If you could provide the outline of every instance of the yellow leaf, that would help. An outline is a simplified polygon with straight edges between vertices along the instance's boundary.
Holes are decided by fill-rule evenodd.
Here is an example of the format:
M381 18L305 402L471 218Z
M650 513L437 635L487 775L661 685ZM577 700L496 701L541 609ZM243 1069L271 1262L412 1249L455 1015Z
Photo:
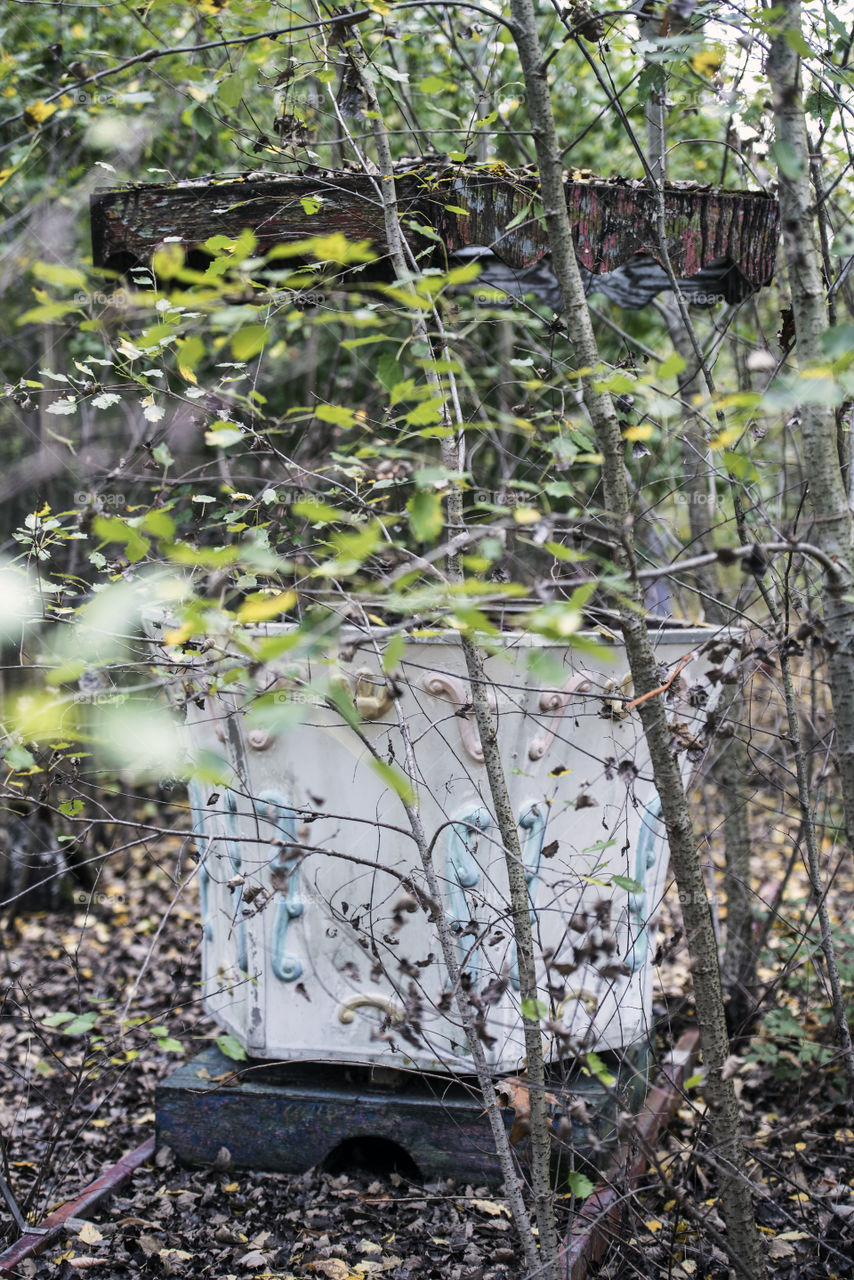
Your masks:
M639 424L626 428L623 433L623 438L629 441L645 441L651 438L655 434L655 429L652 424L646 423L644 424Z
M193 631L193 626L189 623L184 623L179 628L170 630L164 634L164 639L167 644L174 645L182 644L192 637Z
M78 1234L78 1238L85 1244L90 1245L101 1241L104 1237L92 1223L88 1222L84 1222Z
M712 47L700 51L691 58L691 64L696 73L707 78L715 75L721 68L723 61L723 50L718 47Z
M654 1233L658 1231L662 1228L662 1222L657 1219L652 1219L645 1222L645 1226L650 1232Z
M39 124L51 116L57 109L56 104L50 103L46 103L40 99L26 107L25 112L25 117L28 123Z
M290 590L272 595L257 594L252 596L243 603L238 610L238 620L243 623L265 621L290 610L296 602L297 596L294 591Z
M496 1216L503 1213L510 1217L508 1208L505 1205L489 1200L474 1199L468 1202L472 1207L491 1216Z
M223 1186L222 1190L227 1193L233 1193L239 1190L239 1182L231 1182Z
M727 448L739 438L742 429L739 427L731 427L721 432L713 439L709 443L712 450L719 450Z
M514 509L513 516L516 523L522 525L529 525L538 523L542 517L540 512L535 508L528 506L522 506Z
M152 268L156 274L166 279L174 277L184 266L185 254L181 244L170 242L156 249L151 260Z

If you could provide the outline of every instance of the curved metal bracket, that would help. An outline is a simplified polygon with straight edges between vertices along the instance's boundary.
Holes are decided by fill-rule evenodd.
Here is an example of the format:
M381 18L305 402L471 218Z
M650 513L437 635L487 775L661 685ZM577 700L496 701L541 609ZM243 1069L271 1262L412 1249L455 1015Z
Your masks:
M354 1022L356 1009L363 1007L375 1008L385 1012L394 1026L402 1023L405 1017L404 1010L393 1000L389 997L371 993L372 994L358 994L348 998L338 1006L337 1014L339 1022L346 1025Z
M631 700L634 687L631 672L626 672L621 680L612 679L607 682L603 691L604 697L602 705L603 714L621 720L626 718L630 713L626 710L625 703Z
M354 701L358 712L363 720L374 721L380 719L394 703L385 679L368 668L362 668L356 674L354 680Z

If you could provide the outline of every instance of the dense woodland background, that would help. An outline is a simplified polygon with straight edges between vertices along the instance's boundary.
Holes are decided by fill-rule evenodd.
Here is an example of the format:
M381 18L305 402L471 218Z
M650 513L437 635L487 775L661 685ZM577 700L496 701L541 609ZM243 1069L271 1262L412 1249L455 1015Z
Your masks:
M849 773L854 756L839 698L853 587L844 549L828 547L811 440L831 423L840 492L853 495L854 317L850 4L650 4L645 10L539 4L535 13L562 160L569 176L647 182L665 161L668 182L774 193L812 187L801 234L817 248L823 323L806 333L799 263L782 249L773 283L737 305L680 306L671 290L641 310L624 310L592 290L588 301L601 365L584 368L576 323L532 295L507 298L429 248L396 284L368 287L354 246L314 244L300 261L258 258L254 236L210 240L198 260L164 244L148 269L120 278L92 269L88 201L99 186L346 170L382 174L389 155L404 170L465 164L501 176L537 170L531 99L517 45L521 6L462 4L365 3L346 24L330 6L241 0L142 4L8 3L0 20L0 289L3 706L0 785L4 815L2 1028L10 1071L0 1099L2 1178L34 1221L150 1128L153 1085L175 1059L219 1034L197 1000L199 929L184 753L140 634L141 609L159 599L181 614L182 640L271 616L298 619L307 644L326 645L349 616L400 627L413 618L496 639L507 616L568 642L591 623L619 630L626 609L739 626L744 632L724 715L692 752L698 774L690 804L727 1007L726 1077L738 1102L762 1255L776 1274L804 1278L851 1275L850 1044L840 1012L854 985ZM51 1275L101 1265L96 1274L351 1275L361 1255L394 1275L497 1280L532 1270L497 1202L469 1190L322 1176L292 1181L171 1169L166 1154L95 1237L71 1237L47 1255ZM688 1277L731 1274L706 1083L699 1072L600 1275ZM678 886L666 904L659 955L660 1052L696 1017ZM630 516L616 534L590 389L610 399L620 427ZM798 63L810 155L791 143L780 98L787 51ZM447 553L449 493L459 498L468 531L458 584L433 571ZM555 1201L560 1232L585 1185L577 1182ZM441 442L460 440L457 475ZM344 1213L352 1191L365 1216Z

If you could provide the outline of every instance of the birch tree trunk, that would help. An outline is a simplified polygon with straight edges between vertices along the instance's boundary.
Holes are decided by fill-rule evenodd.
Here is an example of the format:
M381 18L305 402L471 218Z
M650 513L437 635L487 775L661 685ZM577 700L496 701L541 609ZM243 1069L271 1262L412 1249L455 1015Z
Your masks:
M721 971L728 1025L732 1035L743 1034L755 1012L756 967L759 952L754 944L750 865L751 852L747 781L750 770L746 745L738 730L737 721L742 692L735 683L723 688L720 709L721 723L728 721L732 736L719 738L719 753L712 769L722 807L725 854L724 889L726 904L726 941ZM711 500L714 494L713 467L701 420L693 406L700 389L700 371L692 345L680 326L680 319L672 307L662 308L672 343L687 364L679 379L682 422L683 492L687 501L692 548L701 553L713 550L714 510ZM725 604L718 566L710 564L697 570L696 579L707 620L720 625L740 620Z
M811 194L809 143L800 86L800 58L795 48L803 45L800 0L783 0L781 22L775 33L766 70L773 93L782 228L800 365L810 367L826 361L821 339L829 326ZM801 408L802 436L818 545L837 565L839 573L823 576L823 599L831 693L836 731L836 747L849 845L854 839L854 609L851 602L854 576L854 524L839 463L836 416L832 407L806 403ZM848 1075L849 1097L854 1097L854 1056L834 950L832 933L823 893L817 845L812 828L802 755L797 757L799 790L807 821L808 866L818 904L822 941L833 999L834 1015Z
M670 750L670 737L664 706L658 696L641 704L639 710L649 749L681 898L692 964L695 998L706 1072L705 1096L708 1102L723 1213L739 1273L759 1280L766 1274L746 1180L744 1152L739 1127L739 1112L732 1081L722 1079L728 1044L715 937L691 819L678 763ZM511 0L511 11L527 95L529 116L537 152L542 196L555 272L561 292L569 335L578 365L589 370L582 380L584 402L602 455L606 516L612 527L618 559L631 576L636 575L631 532L632 515L625 475L625 447L611 397L594 386L599 355L575 255L564 190L561 157L532 0ZM653 650L643 617L642 594L635 577L635 599L639 610L623 609L622 628L636 693L641 695L657 687L658 681Z
M766 69L774 105L782 231L797 341L796 348L799 364L806 367L827 362L820 339L829 326L820 256L815 237L815 213L811 196L808 140L800 84L800 58L794 46L803 47L800 0L783 0ZM817 544L835 561L841 573L834 578L825 574L823 592L830 684L836 731L836 745L848 842L854 845L854 605L851 600L854 577L854 526L839 462L834 408L806 403L800 409L803 444Z

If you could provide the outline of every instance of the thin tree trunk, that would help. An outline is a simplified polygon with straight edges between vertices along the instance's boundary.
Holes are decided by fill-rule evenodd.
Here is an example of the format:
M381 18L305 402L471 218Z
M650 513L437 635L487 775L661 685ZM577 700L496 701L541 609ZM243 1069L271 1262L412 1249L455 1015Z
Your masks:
M709 1105L723 1211L731 1244L742 1274L758 1280L766 1275L751 1200L746 1188L745 1159L739 1127L739 1113L732 1080L722 1078L729 1047L715 940L703 876L678 762L670 752L670 735L661 698L651 698L639 707L661 803L674 869L679 886L692 963L696 1007L706 1070L705 1094ZM585 403L603 459L603 482L606 508L612 522L620 562L634 577L635 569L631 536L631 512L625 476L624 444L611 398L594 387L599 356L574 252L565 198L560 152L532 0L511 0L511 11L527 94L529 115L538 156L542 196L554 266L577 363L589 370L582 380ZM622 627L635 689L639 696L657 687L658 681L653 650L641 610L623 609ZM639 607L643 599L636 579L635 600Z
M537 1253L515 1175L507 1188L528 1265L543 1280L559 1280L559 1248L550 1173L551 1133L545 1094L545 1068L539 1017L535 1011L538 1000L535 953L530 918L530 904L516 820L511 805L498 742L497 729L488 698L482 655L473 641L462 636L462 645L472 687L472 700L480 734L495 817L504 850L517 954L530 1109L531 1177L539 1246ZM440 927L440 942L454 985L458 1008L465 1027L506 1180L513 1163L507 1134L500 1117L488 1065L475 1029L473 1007L462 989L449 931ZM361 82L373 116L373 135L378 154L385 229L396 276L405 277L407 270L405 245L399 224L392 156L373 85L364 75ZM438 887L417 810L406 807L432 895ZM448 496L448 522L452 532L460 532L464 526L462 487L454 484ZM449 470L461 472L461 436L442 440L442 461ZM453 582L463 579L458 553L448 555L448 575ZM429 332L421 316L417 313L412 324L418 337L431 346ZM432 369L426 374L442 395L441 384ZM452 419L442 394L444 418L449 425ZM414 761L410 761L412 777L415 781Z
M535 951L530 915L530 902L518 832L501 759L496 722L490 705L482 655L471 639L463 635L461 639L471 685L473 706L478 726L496 821L502 840L508 878L512 919L517 949L521 1008L526 1054L526 1069L530 1098L531 1179L541 1256L542 1280L558 1280L559 1251L550 1168L551 1136L545 1093L545 1068L538 1005Z
M745 743L736 730L728 738L721 737L719 753L712 770L722 807L725 854L724 887L726 906L726 938L721 972L730 1034L743 1033L754 1014L758 951L754 943L750 864L750 842L748 800L744 785L750 768ZM672 308L663 309L672 343L687 364L679 379L682 420L684 495L687 502L692 549L702 553L713 549L714 474L703 427L693 405L700 390L700 372L692 346ZM707 619L721 626L737 620L724 603L717 565L711 564L697 571L697 581ZM742 701L737 683L724 688L720 706L721 721L734 718Z
M830 684L836 730L836 747L848 841L854 844L854 607L851 602L854 579L854 528L838 458L835 415L831 407L809 403L801 406L801 431L818 543L842 571L835 579L825 574L823 592ZM795 47L803 44L800 0L782 0L782 13L769 56L766 74L773 94L776 141L787 162L779 170L779 196L784 244L792 301L799 364L806 367L826 362L821 340L828 325L820 256L815 239L809 163L809 148L800 85L800 59Z

